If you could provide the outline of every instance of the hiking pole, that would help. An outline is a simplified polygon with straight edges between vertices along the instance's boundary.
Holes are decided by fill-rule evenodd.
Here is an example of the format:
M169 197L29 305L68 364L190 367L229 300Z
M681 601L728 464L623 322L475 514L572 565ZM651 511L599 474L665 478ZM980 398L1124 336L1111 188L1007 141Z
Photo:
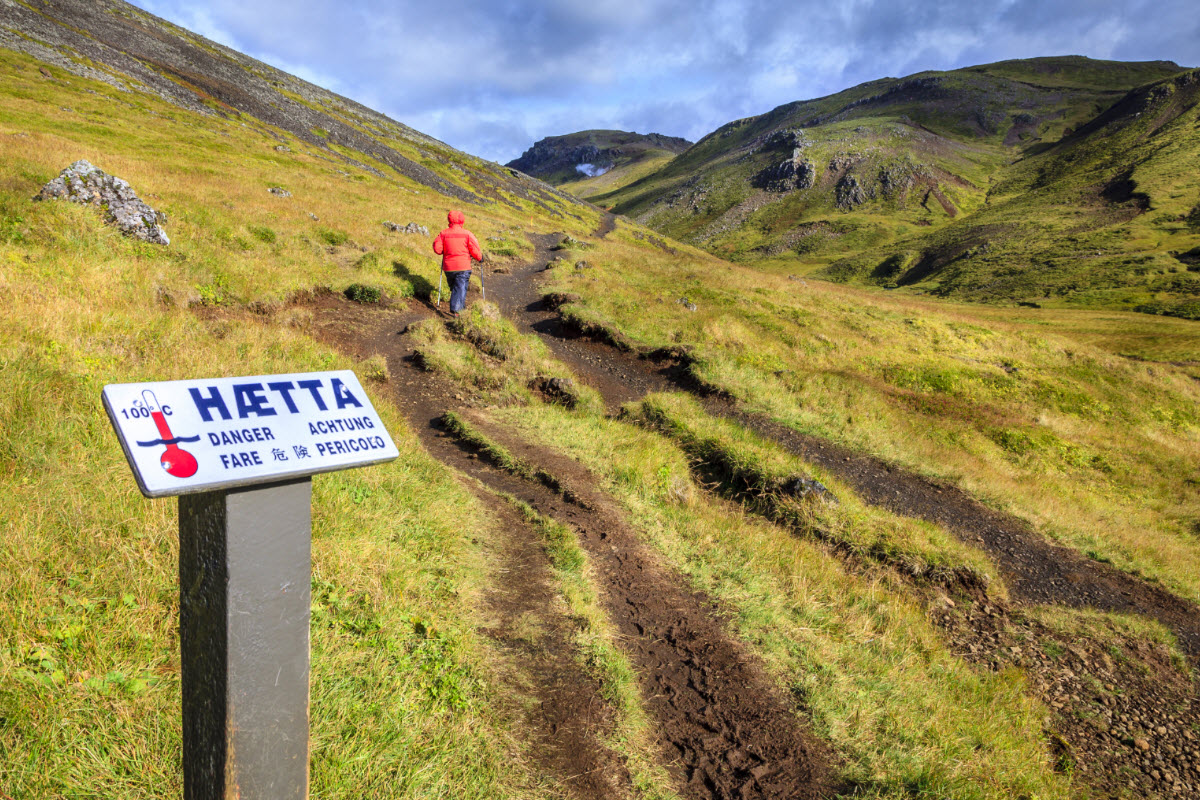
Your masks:
M481 300L486 301L486 291L483 280L484 270L481 264L479 272L479 276L481 288Z
M437 306L440 310L441 299L442 295L442 286L444 279L444 272L439 271L439 283L437 301Z

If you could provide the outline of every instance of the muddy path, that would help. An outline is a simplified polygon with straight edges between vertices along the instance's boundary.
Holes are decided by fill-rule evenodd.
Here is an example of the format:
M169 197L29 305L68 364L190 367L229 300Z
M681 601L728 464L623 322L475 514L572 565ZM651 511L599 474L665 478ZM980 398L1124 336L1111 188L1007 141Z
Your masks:
M1054 709L1054 739L1065 768L1077 770L1088 783L1115 794L1128 791L1200 796L1200 709L1193 680L1173 665L1166 649L1132 650L1094 642L1066 640L1027 617L1021 608L1041 604L1137 613L1159 620L1173 630L1194 664L1200 655L1200 612L1194 606L1149 583L1046 541L1022 520L988 508L963 491L750 413L690 380L685 354L656 360L578 335L541 301L540 276L560 235L531 236L539 249L533 261L487 277L487 295L523 332L536 334L585 382L601 392L610 411L651 391L682 390L698 393L711 413L732 418L841 478L867 501L903 515L932 521L989 554L1010 586L1014 605L954 601L929 592L930 615L959 655L985 669L1021 668L1029 675L1031 691ZM770 751L742 746L747 725L780 734L742 708L741 690L747 678L696 655L720 652L719 664L743 663L737 648L727 636L728 651L709 645L705 625L722 626L705 598L689 593L676 575L666 579L669 595L655 582L664 576L661 566L640 546L609 499L592 496L585 507L489 466L438 433L437 421L444 411L472 405L468 392L441 384L415 369L402 331L409 322L436 315L433 309L417 302L392 310L365 309L331 296L318 314L323 338L362 358L380 352L388 358L393 396L432 455L492 489L509 493L574 528L600 570L611 615L627 638L624 647L644 674L643 695L661 730L665 756L692 797L817 796L826 786L819 743L801 736L814 750L810 773L777 776L769 771ZM595 486L571 471L579 467L491 426L488 433L551 470ZM759 681L753 693L772 707L796 718L786 699L774 699L770 681ZM626 577L653 575L654 591L645 597ZM653 603L656 596L670 596L669 610L692 609L677 621ZM644 601L654 612L649 620L639 617ZM721 770L746 780L736 787ZM542 730L553 729L555 722L541 721ZM817 794L796 793L795 785Z
M759 661L727 633L727 621L707 595L693 590L649 551L626 521L616 501L594 488L600 481L571 458L515 437L479 412L466 414L470 424L523 460L552 474L564 490L560 493L526 480L512 491L540 512L574 529L598 574L606 610L622 635L621 645L640 674L643 701L656 723L667 769L677 776L686 796L701 798L812 798L829 796L833 789L831 775L832 753L825 744L805 732L789 698L774 684Z
M469 397L439 377L419 370L413 363L414 351L403 331L411 322L431 316L431 310L412 305L395 311L357 307L332 295L318 304L314 333L360 359L381 352L389 362L389 391L428 453L489 490L479 496L494 509L499 501L493 492L513 496L575 531L600 575L604 607L622 634L620 645L640 674L642 694L662 748L662 760L686 798L816 798L833 796L832 754L825 744L806 732L789 698L777 688L758 662L738 645L708 598L688 589L685 581L662 566L642 545L613 501L590 488L598 482L571 460L513 440L469 409ZM629 778L609 754L580 763L568 757L577 751L604 750L598 739L610 712L600 707L594 687L579 686L580 666L565 653L554 656L526 652L520 662L537 708L526 718L536 728L531 741L549 749L542 766L555 772L575 797L622 797ZM510 528L501 575L513 582L490 600L504 621L497 629L499 642L511 653L522 654L522 618L547 604L537 591L524 594L525 571L517 564L535 564L538 572L546 570L547 559L536 534L509 513ZM569 486L570 501L543 486L495 468L442 432L439 419L453 408ZM543 622L552 643L556 641L555 624Z
M1157 586L1089 558L1077 551L1048 542L1022 520L989 508L959 488L915 474L816 437L804 435L765 418L731 409L727 403L708 401L711 408L744 424L799 456L834 473L852 487L864 501L901 515L922 519L940 525L967 543L979 547L991 557L1008 585L1015 601L1026 604L1049 604L1111 612L1143 614L1159 621L1175 633L1183 650L1194 660L1200 659L1200 608Z
M602 697L600 684L579 668L571 638L571 621L556 610L557 592L546 555L529 523L509 504L484 491L475 492L487 504L500 523L501 540L492 543L498 551L496 572L485 594L488 610L496 622L481 632L493 640L505 657L499 677L521 701L517 711L524 723L522 731L539 763L541 775L561 789L568 797L589 800L630 796L631 779L619 756L602 743L614 727L614 710Z
M527 332L537 333L577 375L602 393L610 412L650 391L681 390L697 393L710 413L736 420L801 457L830 471L852 487L865 501L898 514L933 522L989 555L1009 586L1013 604L969 602L956 609L952 600L930 595L931 616L961 657L985 669L1017 668L1029 675L1030 691L1054 710L1051 739L1061 769L1075 771L1087 784L1115 796L1200 796L1200 692L1196 680L1173 663L1166 649L1139 643L1117 645L1065 638L1025 615L1022 608L1043 605L1145 615L1171 629L1194 666L1200 662L1200 609L1162 588L1046 540L1022 519L988 508L965 491L814 436L802 434L762 416L745 412L728 398L695 383L682 360L655 360L576 336L540 300L537 276L545 262L540 260L514 272L501 297L503 310ZM538 243L546 248L557 237L545 237Z
M498 537L484 540L494 566L484 597L488 624L481 632L492 640L503 657L496 670L515 700L511 713L522 722L521 730L540 780L571 800L606 800L631 796L631 780L620 756L603 743L614 727L615 711L602 695L599 682L580 668L572 640L573 622L562 612L550 564L539 535L514 507L495 493L519 487L519 482L480 481L479 462L440 433L435 424L445 409L459 405L458 390L443 379L419 371L411 365L412 350L405 344L403 332L409 323L432 316L433 311L415 304L382 311L346 302L338 295L323 295L313 303L317 336L360 359L384 353L390 371L389 395L411 423L423 446L438 459L458 470L464 484L496 518Z

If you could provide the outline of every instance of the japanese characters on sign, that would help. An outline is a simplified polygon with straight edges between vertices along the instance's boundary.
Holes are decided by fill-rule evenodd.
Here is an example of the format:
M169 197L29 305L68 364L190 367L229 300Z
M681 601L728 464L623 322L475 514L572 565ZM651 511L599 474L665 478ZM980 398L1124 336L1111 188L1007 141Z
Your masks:
M391 461L399 452L352 371L329 372L109 385L103 389L103 402L143 494L149 497L169 496L272 481Z

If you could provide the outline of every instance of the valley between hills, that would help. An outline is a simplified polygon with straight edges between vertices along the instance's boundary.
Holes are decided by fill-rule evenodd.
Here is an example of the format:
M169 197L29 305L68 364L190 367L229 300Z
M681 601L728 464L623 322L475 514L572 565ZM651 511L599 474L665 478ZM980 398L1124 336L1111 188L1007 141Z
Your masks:
M310 774L312 796L367 798L1159 798L1200 796L1200 338L1196 329L1197 73L1171 64L1038 59L880 81L729 124L696 142L602 130L556 137L516 167L492 164L117 0L0 0L0 560L0 797L182 797L177 509L172 501L141 498L98 398L107 383L353 369L402 452L390 464L318 476L313 483ZM160 214L167 245L123 235L101 208L33 196L80 158L123 180ZM451 207L461 209L485 248L462 316L447 315L430 238Z

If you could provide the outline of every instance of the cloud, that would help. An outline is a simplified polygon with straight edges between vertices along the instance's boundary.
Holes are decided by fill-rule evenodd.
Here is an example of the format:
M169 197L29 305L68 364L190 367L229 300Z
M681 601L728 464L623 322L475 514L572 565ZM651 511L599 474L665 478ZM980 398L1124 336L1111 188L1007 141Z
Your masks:
M1171 60L1190 65L1200 64L1200 19L1191 0L1000 0L982 4L967 0L800 0L643 0L462 0L454 5L417 0L398 4L390 0L257 0L134 0L137 5L221 43L370 106L467 152L503 162L516 157L538 138L592 128L618 128L698 138L729 121L765 111L783 103L822 96L868 80L1013 58L1068 54L1128 60Z

